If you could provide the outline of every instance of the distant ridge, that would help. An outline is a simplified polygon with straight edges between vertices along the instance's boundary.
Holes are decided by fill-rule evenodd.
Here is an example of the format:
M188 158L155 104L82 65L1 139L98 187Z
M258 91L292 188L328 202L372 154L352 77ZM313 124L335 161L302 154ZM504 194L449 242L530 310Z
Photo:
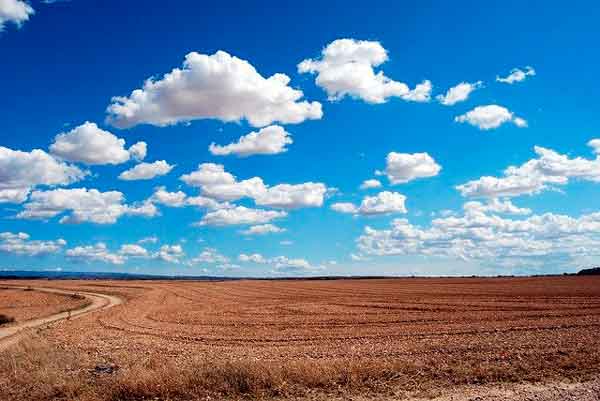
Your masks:
M596 267L592 268L584 269L578 272L577 275L585 275L583 276L592 275L600 275L600 267Z
M38 271L16 270L12 271L6 270L0 271L0 279L68 279L91 280L96 280L100 279L107 280L194 280L213 281L232 280L232 278L212 276L176 276L162 275L142 274L130 273L108 272L74 272L52 271Z

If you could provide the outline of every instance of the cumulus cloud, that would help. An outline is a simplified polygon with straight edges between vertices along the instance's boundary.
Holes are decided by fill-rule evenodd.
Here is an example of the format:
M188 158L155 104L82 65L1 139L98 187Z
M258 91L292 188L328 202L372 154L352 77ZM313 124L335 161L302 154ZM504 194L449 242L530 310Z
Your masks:
M252 226L245 230L240 232L244 235L263 235L273 233L281 233L287 231L282 228L272 224L262 224L260 225L256 225Z
M92 261L108 263L118 265L123 265L127 259L123 256L115 253L111 253L108 249L105 243L100 242L94 245L80 246L66 250L65 255L68 259L73 260L87 262L92 262Z
M517 262L521 265L538 261L543 258L547 263L571 263L574 258L585 256L599 256L600 237L597 236L600 229L600 213L587 214L577 218L549 213L521 218L499 217L497 212L490 209L466 208L464 216L457 217L453 216L433 220L430 227L415 226L405 219L395 219L388 229L379 230L367 227L357 241L357 245L362 255L418 255L477 261L483 263L509 265Z
M119 138L107 131L101 129L94 123L90 122L86 122L66 133L61 133L56 136L54 142L50 147L50 152L54 155L68 161L85 163L90 165L117 164L123 163L129 160L132 155L136 158L143 158L146 153L146 144L143 142L139 142L131 147L129 150L125 149L125 140Z
M357 98L369 103L384 103L391 97L399 97L409 101L425 102L430 100L431 85L430 81L424 81L411 91L405 83L395 81L384 75L383 71L375 72L374 68L379 66L388 60L387 50L377 41L366 41L350 39L338 39L328 44L322 51L320 59L306 59L298 64L298 72L316 74L315 84L325 90L330 101L340 100L346 96Z
M508 76L504 77L497 76L495 81L510 84L523 81L529 76L535 76L536 74L535 70L532 67L528 66L523 70L518 68L512 69Z
M62 250L66 243L64 239L46 241L36 240L31 240L29 234L21 232L17 233L7 232L2 232L0 235L0 252L10 253L18 255L35 256L56 253Z
M457 103L462 102L468 99L469 95L474 91L478 89L483 87L482 81L478 81L473 83L466 82L462 82L448 90L445 95L439 95L435 98L442 104L447 106L451 106Z
M19 27L25 22L29 20L29 17L35 13L34 9L30 5L24 1L18 0L0 0L0 32L3 30L6 23L10 22L15 24Z
M98 224L114 224L122 215L142 216L151 217L157 215L157 210L152 204L147 202L140 204L128 205L124 203L124 196L121 192L115 191L101 192L95 189L78 188L74 189L58 189L47 191L34 191L31 195L30 200L24 204L24 209L16 217L24 219L49 219L60 214L64 214L59 221L63 223L79 224L85 222L90 222Z
M259 177L238 181L235 176L225 170L223 165L208 163L204 163L199 165L197 170L189 174L182 175L180 179L190 186L199 187L204 196L222 201L232 201L247 198L253 199L256 205L290 209L306 207L321 207L327 191L325 184L309 182L301 184L280 184L270 187L264 184L263 180Z
M271 265L276 273L309 273L309 272L322 269L322 266L315 266L306 260L301 258L290 258L286 256L276 256L271 258L267 258L258 253L246 254L243 253L238 256L238 261L245 263L251 263L263 265Z
M206 213L198 225L220 226L239 225L253 225L269 223L273 220L287 216L287 213L283 211L278 211L248 208L243 206L238 206L227 209L220 209Z
M287 75L279 73L264 79L249 62L230 55L222 50L212 55L201 54L194 52L187 54L182 68L176 68L158 80L151 78L145 81L143 88L134 90L128 97L114 97L107 109L108 116L107 121L116 127L125 128L144 123L159 126L163 126L200 119L218 119L225 122L239 121L245 118L252 126L261 127L277 121L286 124L300 123L308 119L320 119L322 115L321 103L302 101L303 92L289 86L290 79Z
M229 264L230 260L228 257L221 254L214 248L207 247L202 250L202 252L188 262L192 265L201 263L212 264Z
M67 185L83 179L88 173L81 170L75 166L57 160L42 150L35 149L30 152L19 151L0 146L0 202L21 203L26 200L28 194L34 187L42 185L47 186Z
M208 209L219 209L232 207L231 204L224 202L218 202L213 199L202 196L191 197L182 191L171 192L167 191L165 186L155 188L154 194L149 198L149 202L160 204L171 207L178 207L191 206Z
M153 258L159 260L169 263L180 263L181 259L185 257L185 253L181 245L175 244L177 245L165 245L161 246L157 252L152 255Z
M141 258L150 256L148 250L141 246L137 244L123 244L120 248L118 254L128 257L141 257Z
M405 205L406 197L400 193L384 191L374 196L367 196L364 198L359 206L347 202L335 203L331 205L331 209L338 212L359 215L376 215L398 213L406 213L407 211Z
M600 155L600 139L593 139L588 142L588 146L592 148L595 154Z
M528 194L535 194L559 185L566 185L571 178L587 181L600 182L600 155L596 154L596 159L587 159L580 157L570 158L553 150L537 146L533 148L538 157L530 160L519 166L511 166L505 169L503 177L484 176L456 187L463 196L474 197L487 197L491 198L502 197L510 197ZM593 141L587 144L595 150Z
M152 179L158 176L162 176L167 174L173 169L174 165L169 165L165 160L162 160L151 163L141 163L128 170L124 171L120 174L118 178L122 180L147 180Z
M378 188L382 186L381 182L379 180L375 179L370 179L363 181L364 182L360 185L360 189L364 190L367 189Z
M427 153L416 153L412 154L391 152L386 156L386 168L383 173L379 172L377 173L387 175L390 183L397 184L406 183L416 179L436 176L441 170L441 166Z
M214 155L222 156L234 154L241 157L245 157L253 155L269 155L283 153L287 151L286 146L293 143L290 133L280 126L274 125L260 129L258 132L252 132L244 136L240 137L238 141L224 146L217 145L213 142L209 147L209 151Z
M485 106L479 106L462 115L455 117L455 122L465 123L465 122L482 130L488 130L497 128L503 124L509 122L514 123L517 127L522 128L527 126L527 122L523 118L515 116L513 112L509 111L507 108L497 105L487 105Z

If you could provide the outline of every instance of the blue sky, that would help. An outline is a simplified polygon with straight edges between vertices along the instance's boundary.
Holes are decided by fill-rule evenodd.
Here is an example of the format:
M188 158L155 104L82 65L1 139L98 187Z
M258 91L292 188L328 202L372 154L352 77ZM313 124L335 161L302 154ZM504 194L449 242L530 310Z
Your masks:
M402 2L347 6L347 2L287 4L263 2L235 2L207 7L189 0L164 8L164 2L50 1L0 0L2 94L0 98L0 268L260 276L343 274L518 274L562 272L600 263L600 158L600 116L596 99L600 8L593 2L504 2L493 5L468 2ZM365 180L372 180L372 188L360 189Z

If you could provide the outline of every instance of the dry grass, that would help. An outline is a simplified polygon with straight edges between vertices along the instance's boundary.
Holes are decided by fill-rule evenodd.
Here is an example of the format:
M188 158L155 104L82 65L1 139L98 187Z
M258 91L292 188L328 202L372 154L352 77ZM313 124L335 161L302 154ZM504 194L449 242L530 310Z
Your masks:
M594 375L600 363L600 359L566 356L558 354L545 361L539 361L537 368L529 362L504 365L495 363L475 364L467 360L455 360L449 363L434 360L404 361L333 360L280 362L247 360L213 362L199 357L190 358L181 363L156 356L152 358L137 358L133 355L119 365L68 349L54 346L39 336L25 341L10 350L0 354L0 393L5 401L30 400L43 401L58 400L89 401L189 400L212 399L283 399L312 396L337 396L348 397L359 394L364 397L399 396L411 394L430 395L437 394L439 389L457 385L517 382L534 382L559 378L585 379ZM546 366L550 363L555 366L553 375L548 375ZM107 373L101 369L106 366L113 368Z

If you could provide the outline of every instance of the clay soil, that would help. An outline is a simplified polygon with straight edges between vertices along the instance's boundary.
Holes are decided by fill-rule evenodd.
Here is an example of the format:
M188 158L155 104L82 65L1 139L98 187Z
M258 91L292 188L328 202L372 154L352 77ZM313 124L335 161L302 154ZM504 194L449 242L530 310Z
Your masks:
M16 323L23 321L46 316L65 311L77 309L82 307L88 302L85 298L27 290L2 287L0 282L0 314L14 318Z
M58 322L0 357L0 392L10 399L165 400L226 399L411 399L464 394L485 390L494 386L564 386L595 396L582 382L595 383L589 388L597 390L600 364L600 277L544 277L536 278L482 278L424 279L183 282L175 281L45 281L45 286L117 295L126 300L124 304L71 321Z

